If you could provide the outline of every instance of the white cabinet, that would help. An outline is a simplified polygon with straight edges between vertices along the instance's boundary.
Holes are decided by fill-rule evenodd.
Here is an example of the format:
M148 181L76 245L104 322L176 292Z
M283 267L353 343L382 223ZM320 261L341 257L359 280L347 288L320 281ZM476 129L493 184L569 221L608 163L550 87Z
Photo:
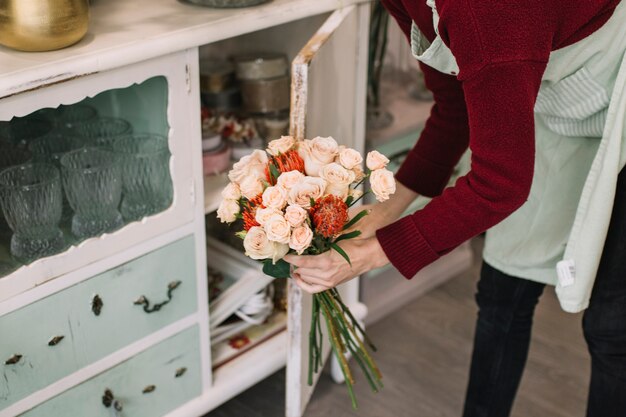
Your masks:
M15 356L20 347L2 341L2 326L12 317L24 317L24 352L52 350L53 345L27 349L42 338L27 327L35 305L55 309L55 300L75 299L79 288L90 288L93 293L67 312L68 327L84 316L98 324L96 295L107 293L107 276L130 273L151 301L176 300L176 293L163 288L166 277L152 278L159 270L152 265L132 271L128 266L158 258L159 251L183 239L190 242L193 275L186 274L185 293L196 296L173 320L163 318L155 328L149 312L141 312L142 303L121 291L114 304L104 298L103 312L110 305L120 305L133 313L105 325L101 332L114 334L116 326L126 326L125 320L149 330L129 340L127 345L102 346L103 355L87 360L70 362L79 364L47 377L45 384L21 385L20 397L7 401L1 394L12 388L0 378L0 417L16 416L29 410L53 410L63 416L63 397L81 401L83 392L102 388L99 381L113 381L119 370L130 367L140 374L133 378L143 382L142 373L168 379L165 384L175 384L169 368L162 372L141 359L193 333L194 352L199 352L193 375L184 384L194 384L199 395L158 407L173 416L198 416L214 408L286 365L288 370L286 416L293 417L303 413L313 388L306 385L307 338L311 300L294 286L289 288L287 329L275 333L264 342L216 368L212 367L210 310L217 316L228 314L246 290L233 290L234 298L208 306L206 261L218 257L220 267L262 280L260 266L223 247L206 246L205 215L208 209L215 209L222 183L204 181L201 164L199 66L201 58L267 50L283 52L293 61L292 130L297 137L335 136L341 143L364 151L364 137L369 5L359 0L276 0L264 6L239 10L222 10L194 7L171 0L108 0L94 3L90 33L82 42L70 48L48 53L30 54L0 49L0 122L28 115L39 109L82 102L95 106L102 115L131 119L137 130L163 132L168 138L171 153L170 172L174 187L173 205L165 211L125 225L115 232L71 243L66 252L38 260L0 278L0 366L19 377L19 367L29 365L28 355ZM354 280L341 289L345 301L361 319L367 310L358 301L358 280ZM78 352L87 345L74 337L63 340L68 345ZM174 308L175 302L162 304L164 313ZM12 330L23 324L11 323Z

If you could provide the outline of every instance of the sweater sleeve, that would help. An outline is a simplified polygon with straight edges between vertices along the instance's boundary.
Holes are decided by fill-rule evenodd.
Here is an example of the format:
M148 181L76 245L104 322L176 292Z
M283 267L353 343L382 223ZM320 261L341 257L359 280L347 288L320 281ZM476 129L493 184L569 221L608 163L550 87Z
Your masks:
M456 165L468 146L469 138L469 129L465 99L461 83L454 77L440 72L424 64L420 64L425 79L426 87L433 92L434 104L428 119L417 143L409 153L396 175L396 179L405 186L419 194L431 197L439 195L447 184Z
M469 128L469 146L472 152L471 169L466 176L459 178L454 187L448 188L421 210L377 231L377 238L390 261L406 278L411 278L422 268L467 240L500 222L523 204L526 200L532 183L534 164L534 105L546 62L526 61L514 61L488 64L462 83L466 103Z

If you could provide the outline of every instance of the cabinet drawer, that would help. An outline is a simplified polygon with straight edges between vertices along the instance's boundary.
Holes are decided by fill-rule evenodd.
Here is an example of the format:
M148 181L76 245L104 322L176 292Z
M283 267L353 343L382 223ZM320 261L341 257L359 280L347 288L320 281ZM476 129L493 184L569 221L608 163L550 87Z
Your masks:
M162 416L184 403L201 394L201 386L199 340L199 332L197 326L193 326L107 371L57 396L21 415L27 417L54 417L58 416L69 417L110 417L114 416L151 417ZM102 402L107 390L111 391L112 397L108 409ZM115 400L121 405L121 411L115 412Z
M22 308L0 318L0 364L5 378L0 378L0 410L59 379L161 328L193 313L197 309L194 241L193 236L189 236ZM135 304L140 297L143 304ZM169 300L168 304L157 305ZM179 283L175 289L173 283Z

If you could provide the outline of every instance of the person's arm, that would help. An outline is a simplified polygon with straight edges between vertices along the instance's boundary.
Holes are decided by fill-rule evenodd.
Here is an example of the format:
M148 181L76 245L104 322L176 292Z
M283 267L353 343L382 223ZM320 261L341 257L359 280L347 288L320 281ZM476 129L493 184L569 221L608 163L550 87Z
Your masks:
M525 202L532 182L534 165L534 104L546 63L530 61L519 61L488 65L471 78L464 81L463 86L467 103L470 129L471 171L433 200L423 209L377 231L377 238L388 259L405 277L411 278L422 268L452 250L463 242L496 224L508 216Z
M423 209L377 231L375 237L363 239L342 241L340 245L352 260L350 266L334 251L315 256L286 256L285 260L297 267L293 275L297 284L306 291L317 292L333 287L367 271L390 262L407 278L411 278L421 269L470 238L503 220L525 202L532 182L534 165L534 103L545 64L530 61L490 65L463 83L467 103L471 135L470 146L472 153L471 171L434 199Z

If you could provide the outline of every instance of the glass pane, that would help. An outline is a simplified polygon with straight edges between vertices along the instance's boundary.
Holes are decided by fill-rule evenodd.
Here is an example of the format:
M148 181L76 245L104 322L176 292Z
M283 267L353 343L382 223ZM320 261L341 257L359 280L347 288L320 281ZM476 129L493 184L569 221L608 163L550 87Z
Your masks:
M159 76L129 87L109 90L76 103L55 108L42 108L28 115L0 123L0 276L6 275L22 265L63 251L82 240L118 230L126 224L163 211L172 205L173 187L170 170L169 127L167 120L168 92L166 77Z

